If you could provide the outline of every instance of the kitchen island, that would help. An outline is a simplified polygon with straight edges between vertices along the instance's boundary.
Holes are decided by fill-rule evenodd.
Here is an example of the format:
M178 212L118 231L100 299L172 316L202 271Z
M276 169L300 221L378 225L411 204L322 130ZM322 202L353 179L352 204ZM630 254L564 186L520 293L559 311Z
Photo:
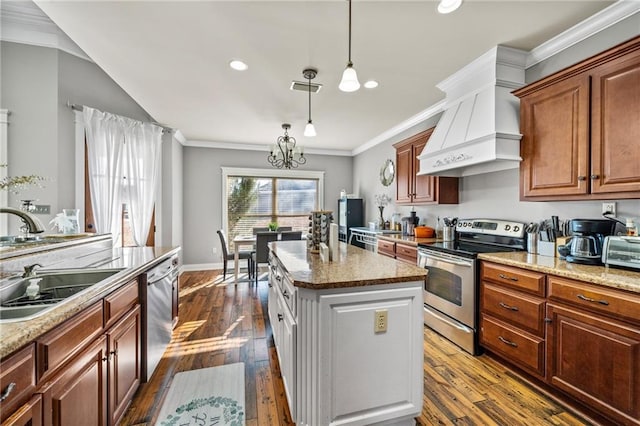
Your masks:
M322 262L318 254L308 252L304 241L270 243L268 311L292 419L299 425L370 425L374 424L397 425L410 425L421 412L423 393L423 346L422 291L426 278L427 270L342 243L331 262Z

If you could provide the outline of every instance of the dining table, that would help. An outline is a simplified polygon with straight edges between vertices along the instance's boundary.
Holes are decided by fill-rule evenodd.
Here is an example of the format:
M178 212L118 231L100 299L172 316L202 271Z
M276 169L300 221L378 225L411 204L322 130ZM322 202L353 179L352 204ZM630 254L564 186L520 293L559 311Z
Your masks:
M239 255L240 247L244 245L248 245L253 246L256 242L256 235L239 235L233 238L234 252L234 283L236 286L238 282L239 268Z

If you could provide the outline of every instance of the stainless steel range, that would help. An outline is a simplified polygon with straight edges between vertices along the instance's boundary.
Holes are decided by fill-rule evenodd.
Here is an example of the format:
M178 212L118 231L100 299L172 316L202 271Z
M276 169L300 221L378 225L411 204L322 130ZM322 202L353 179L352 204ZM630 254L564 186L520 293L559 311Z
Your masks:
M526 250L526 239L523 223L491 219L462 219L456 223L456 239L452 241L418 245L418 265L426 268L429 272L423 293L424 297L424 323L468 352L474 355L478 353L478 294L479 270L476 256L480 253L514 251Z

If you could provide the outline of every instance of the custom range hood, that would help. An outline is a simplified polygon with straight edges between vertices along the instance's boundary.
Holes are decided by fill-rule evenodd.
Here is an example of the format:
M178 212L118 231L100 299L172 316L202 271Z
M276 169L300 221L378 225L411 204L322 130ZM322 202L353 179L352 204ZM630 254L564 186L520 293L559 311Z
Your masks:
M444 112L426 146L418 157L420 161L419 175L430 175L459 177L491 172L519 167L521 159L519 152L521 135L519 129L519 99L512 95L511 91L524 85L524 73L526 52L502 46L497 46L436 86L446 94Z

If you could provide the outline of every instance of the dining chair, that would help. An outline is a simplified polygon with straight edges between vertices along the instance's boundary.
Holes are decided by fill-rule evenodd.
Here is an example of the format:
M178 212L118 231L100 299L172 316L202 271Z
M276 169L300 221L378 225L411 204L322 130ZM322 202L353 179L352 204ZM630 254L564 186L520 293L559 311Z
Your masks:
M228 252L226 237L222 229L217 231L219 236L221 244L223 255L223 280L227 279L226 278L228 260L234 260L234 252ZM248 270L249 278L252 278L252 274L254 270L253 266L253 262L251 252L245 251L239 251L239 259L247 259L247 266Z
M272 232L266 231L268 232L260 232L256 234L256 240L255 250L253 254L254 278L257 285L259 273L258 269L260 263L266 263L268 260L268 251L269 253L268 244L270 242L277 241L278 233Z
M280 239L284 241L289 240L301 240L302 238L302 231L284 231L286 232L281 232L281 237Z

